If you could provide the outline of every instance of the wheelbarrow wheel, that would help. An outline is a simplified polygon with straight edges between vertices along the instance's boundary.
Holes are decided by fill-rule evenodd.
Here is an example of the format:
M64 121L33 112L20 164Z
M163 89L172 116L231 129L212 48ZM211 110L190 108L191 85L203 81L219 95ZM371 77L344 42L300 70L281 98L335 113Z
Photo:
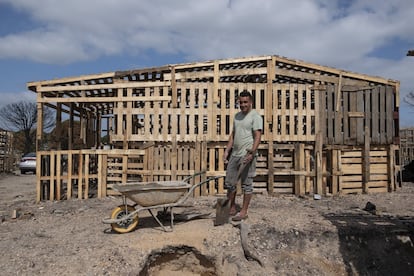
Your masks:
M113 230L118 233L127 233L135 229L138 224L138 214L135 214L132 218L122 221L118 223L112 223L111 226L112 230ZM126 205L120 205L113 210L111 215L111 219L119 219L126 215L135 211L134 207L129 205L125 206Z

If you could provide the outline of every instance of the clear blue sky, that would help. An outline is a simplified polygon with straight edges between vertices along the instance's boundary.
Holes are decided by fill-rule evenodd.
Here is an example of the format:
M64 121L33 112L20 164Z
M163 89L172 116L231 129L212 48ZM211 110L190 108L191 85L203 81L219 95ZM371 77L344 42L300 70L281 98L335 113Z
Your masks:
M0 106L23 99L34 100L34 94L26 90L26 82L57 78L157 66L174 63L193 62L215 59L262 55L278 55L355 72L401 81L401 99L400 118L402 127L414 126L414 108L404 103L403 98L414 89L414 57L406 57L407 50L414 49L414 0L380 0L210 0L73 0L69 1L47 0L0 0Z

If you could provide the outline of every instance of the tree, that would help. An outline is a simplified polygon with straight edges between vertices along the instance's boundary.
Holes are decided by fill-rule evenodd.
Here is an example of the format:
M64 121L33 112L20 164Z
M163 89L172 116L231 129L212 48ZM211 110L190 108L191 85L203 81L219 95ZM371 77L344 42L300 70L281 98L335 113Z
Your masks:
M404 101L405 102L410 105L413 106L414 106L414 91L409 92L403 99Z
M18 132L22 133L23 137L23 141L24 145L22 145L24 153L27 153L34 150L35 148L36 129L37 123L37 104L33 102L24 101L20 101L20 102L8 104L0 109L0 126L4 129L10 131ZM43 128L47 130L52 128L55 123L54 113L52 109L48 108L44 108L43 113Z

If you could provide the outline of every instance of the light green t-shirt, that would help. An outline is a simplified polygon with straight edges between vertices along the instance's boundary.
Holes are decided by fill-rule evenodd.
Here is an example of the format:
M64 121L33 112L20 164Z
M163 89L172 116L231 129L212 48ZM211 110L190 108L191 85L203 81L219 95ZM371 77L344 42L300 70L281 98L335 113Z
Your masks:
M248 150L252 148L254 140L254 130L263 130L263 123L262 118L258 112L252 109L249 113L245 114L238 112L235 116L233 124L233 129L234 135L232 155L237 156L245 156Z

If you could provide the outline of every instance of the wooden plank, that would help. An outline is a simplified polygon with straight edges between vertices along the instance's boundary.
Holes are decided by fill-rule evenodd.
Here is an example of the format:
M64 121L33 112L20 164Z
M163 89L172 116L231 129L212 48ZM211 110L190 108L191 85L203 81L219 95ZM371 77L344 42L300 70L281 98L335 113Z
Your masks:
M341 189L342 193L344 190L351 189L359 189L359 192L363 192L362 185L362 183L360 182L343 182L341 186L342 186L342 191Z
M342 183L353 182L357 182L361 183L362 181L362 174L358 174L354 175L342 175L342 181L340 182L342 186Z
M379 112L379 91L378 87L371 91L371 102L372 100L371 107L371 135L372 143L379 144L380 142L380 136L379 132L380 130L379 119L380 121Z
M362 165L363 163L362 172L363 177L362 188L364 193L368 191L367 183L370 181L371 168L370 163L370 135L369 127L365 125L364 142L364 146L362 154Z
M295 146L295 171L299 171L300 172L305 171L305 163L304 144L302 143L296 143ZM297 175L296 174L295 179L294 191L296 195L304 194L305 192L305 179L304 175Z
M356 125L357 129L356 132L357 144L360 145L364 143L365 136L364 135L364 122L363 118L356 118L352 120L356 120ZM365 106L364 98L364 94L362 93L357 93L357 103L356 101L357 108L356 112L364 112L364 104ZM367 137L368 139L370 138L368 137Z
M265 122L270 123L273 121L273 112L272 112L274 104L273 101L273 82L275 78L275 59L273 56L272 58L267 60L267 67L266 65L267 73L267 81L265 91L265 112L266 110L265 117ZM270 133L266 133L268 140L270 137Z
M50 171L50 183L49 192L50 190L49 196L50 194L49 200L59 200L59 198L56 198L56 191L55 186L56 188L55 178L56 180L55 171L55 153L52 153L50 156L49 173Z
M84 198L87 199L89 194L89 174L90 160L90 156L91 155L87 154L85 156L85 175L84 173L85 181Z
M171 81L150 81L148 82L120 82L103 84L99 84L67 85L44 86L37 88L37 92L43 93L46 92L54 92L75 91L87 91L115 89L137 88L160 87L158 86L167 87L171 87ZM57 99L61 100L70 98L55 98L55 103ZM116 99L112 101L120 101L119 97L115 97ZM112 98L111 96L106 98ZM171 100L170 98L165 100ZM104 96L100 98L105 98Z
M394 111L394 92L392 87L388 85L385 89L386 101L386 107L385 105L386 110L385 119L386 128L385 133L386 137L385 142L387 144L392 144L394 135L393 129Z
M361 151L357 151L353 150L355 151L343 151L342 153L342 157L362 157L362 153ZM372 156L372 151L371 154Z
M383 145L384 144L386 143L386 125L385 127L386 121L386 91L384 87L379 87L379 135L379 143Z
M281 140L285 141L289 140L288 133L287 125L288 121L286 117L287 115L286 104L287 98L286 93L287 95L288 86L284 84L282 84L281 87L281 107L280 111L281 117L281 134L280 136Z
M37 151L36 154L36 160L39 160L39 164L36 165L36 203L38 203L42 200L42 196L43 190L41 178L42 174L41 167L43 163L43 158L44 158L42 154L39 154L41 153Z
M331 158L332 166L332 172L331 181L332 185L331 190L332 194L337 194L339 190L339 183L338 173L340 169L338 162L340 158L340 151L338 150L332 150L331 152L332 156Z
M78 199L82 199L83 179L83 167L84 163L83 160L84 156L83 154L79 154L78 157Z
M350 140L349 113L350 109L349 102L349 92L342 91L343 101L343 142L344 144L348 144L349 139Z
M61 196L62 181L61 176L62 175L61 168L61 153L62 152L58 151L56 153L56 173L55 171L56 179L56 197L59 201L62 197Z
M326 115L327 113L326 120L326 134L327 144L334 144L334 137L335 139L334 130L335 130L334 126L334 122L335 114L334 116L335 104L335 94L334 87L331 85L327 87L326 96Z
M369 189L369 193L385 193L387 192L387 188L385 187L374 187L376 188L371 188Z
M362 164L342 164L342 170L343 174L362 174Z

